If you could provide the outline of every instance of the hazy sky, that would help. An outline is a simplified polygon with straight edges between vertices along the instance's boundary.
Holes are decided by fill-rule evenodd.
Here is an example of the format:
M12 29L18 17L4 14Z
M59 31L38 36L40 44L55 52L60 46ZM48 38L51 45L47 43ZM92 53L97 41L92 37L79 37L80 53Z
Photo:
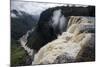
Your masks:
M24 11L30 14L37 15L38 15L43 11L48 8L53 7L67 5L65 4L59 4L47 3L43 3L28 1L30 2L20 1L11 1L11 10L14 9L21 11Z
M48 8L53 7L60 6L64 6L69 5L66 3L62 3L64 4L60 3L61 4L57 3L52 3L44 2L40 3L42 2L37 2L33 0L34 1L25 0L27 1L23 0L11 0L11 10L14 9L21 11L23 11L30 14L35 15L40 15L40 13ZM84 5L74 5L78 7L81 6L86 6ZM70 5L68 6L72 6L72 4L68 4Z

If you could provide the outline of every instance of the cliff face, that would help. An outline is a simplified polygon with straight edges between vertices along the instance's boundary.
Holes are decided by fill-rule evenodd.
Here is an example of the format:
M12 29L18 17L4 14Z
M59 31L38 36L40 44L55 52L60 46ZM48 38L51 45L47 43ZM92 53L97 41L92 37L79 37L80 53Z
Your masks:
M76 16L70 16L68 23L67 29L65 33L64 31L59 37L58 35L57 39L51 42L50 42L41 48L35 56L34 59L33 64L47 64L62 63L74 62L83 61L94 61L95 59L95 27L94 22L95 24L94 17L90 17Z
M37 50L37 51L42 47L49 42L53 41L53 40L57 39L57 36L62 34L62 32L65 32L67 28L68 24L69 17L72 16L86 16L95 17L95 6L79 7L71 6L73 7L67 6L57 6L59 7L49 8L41 13L40 18L37 24L37 26L35 30L28 38L27 44L26 44L29 48Z

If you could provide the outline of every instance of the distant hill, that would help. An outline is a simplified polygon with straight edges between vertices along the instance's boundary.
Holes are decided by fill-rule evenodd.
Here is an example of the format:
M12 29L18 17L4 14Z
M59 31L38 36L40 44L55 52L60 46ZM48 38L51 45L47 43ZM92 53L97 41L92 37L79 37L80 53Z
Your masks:
M37 21L38 21L38 16L34 16L22 11L12 10L11 11L11 37L17 40L24 35L27 31L31 29L35 26Z

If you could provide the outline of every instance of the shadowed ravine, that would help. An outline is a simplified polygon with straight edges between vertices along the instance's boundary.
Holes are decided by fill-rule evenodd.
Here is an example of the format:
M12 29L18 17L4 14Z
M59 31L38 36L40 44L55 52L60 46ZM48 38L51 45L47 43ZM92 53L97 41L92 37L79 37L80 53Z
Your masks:
M26 50L30 57L31 56L33 55L33 49L30 49L30 48L26 46L27 40L28 37L30 33L34 31L34 29L30 30L18 40L20 41L22 47Z

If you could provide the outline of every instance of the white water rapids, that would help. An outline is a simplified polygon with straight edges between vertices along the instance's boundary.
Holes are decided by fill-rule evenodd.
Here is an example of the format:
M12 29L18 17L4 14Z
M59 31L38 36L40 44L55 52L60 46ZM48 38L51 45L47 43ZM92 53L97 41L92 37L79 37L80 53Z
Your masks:
M22 47L26 50L30 57L31 56L33 55L33 50L26 46L27 40L27 38L32 31L34 31L34 29L28 31L26 31L28 32L19 39L19 40L21 44Z

